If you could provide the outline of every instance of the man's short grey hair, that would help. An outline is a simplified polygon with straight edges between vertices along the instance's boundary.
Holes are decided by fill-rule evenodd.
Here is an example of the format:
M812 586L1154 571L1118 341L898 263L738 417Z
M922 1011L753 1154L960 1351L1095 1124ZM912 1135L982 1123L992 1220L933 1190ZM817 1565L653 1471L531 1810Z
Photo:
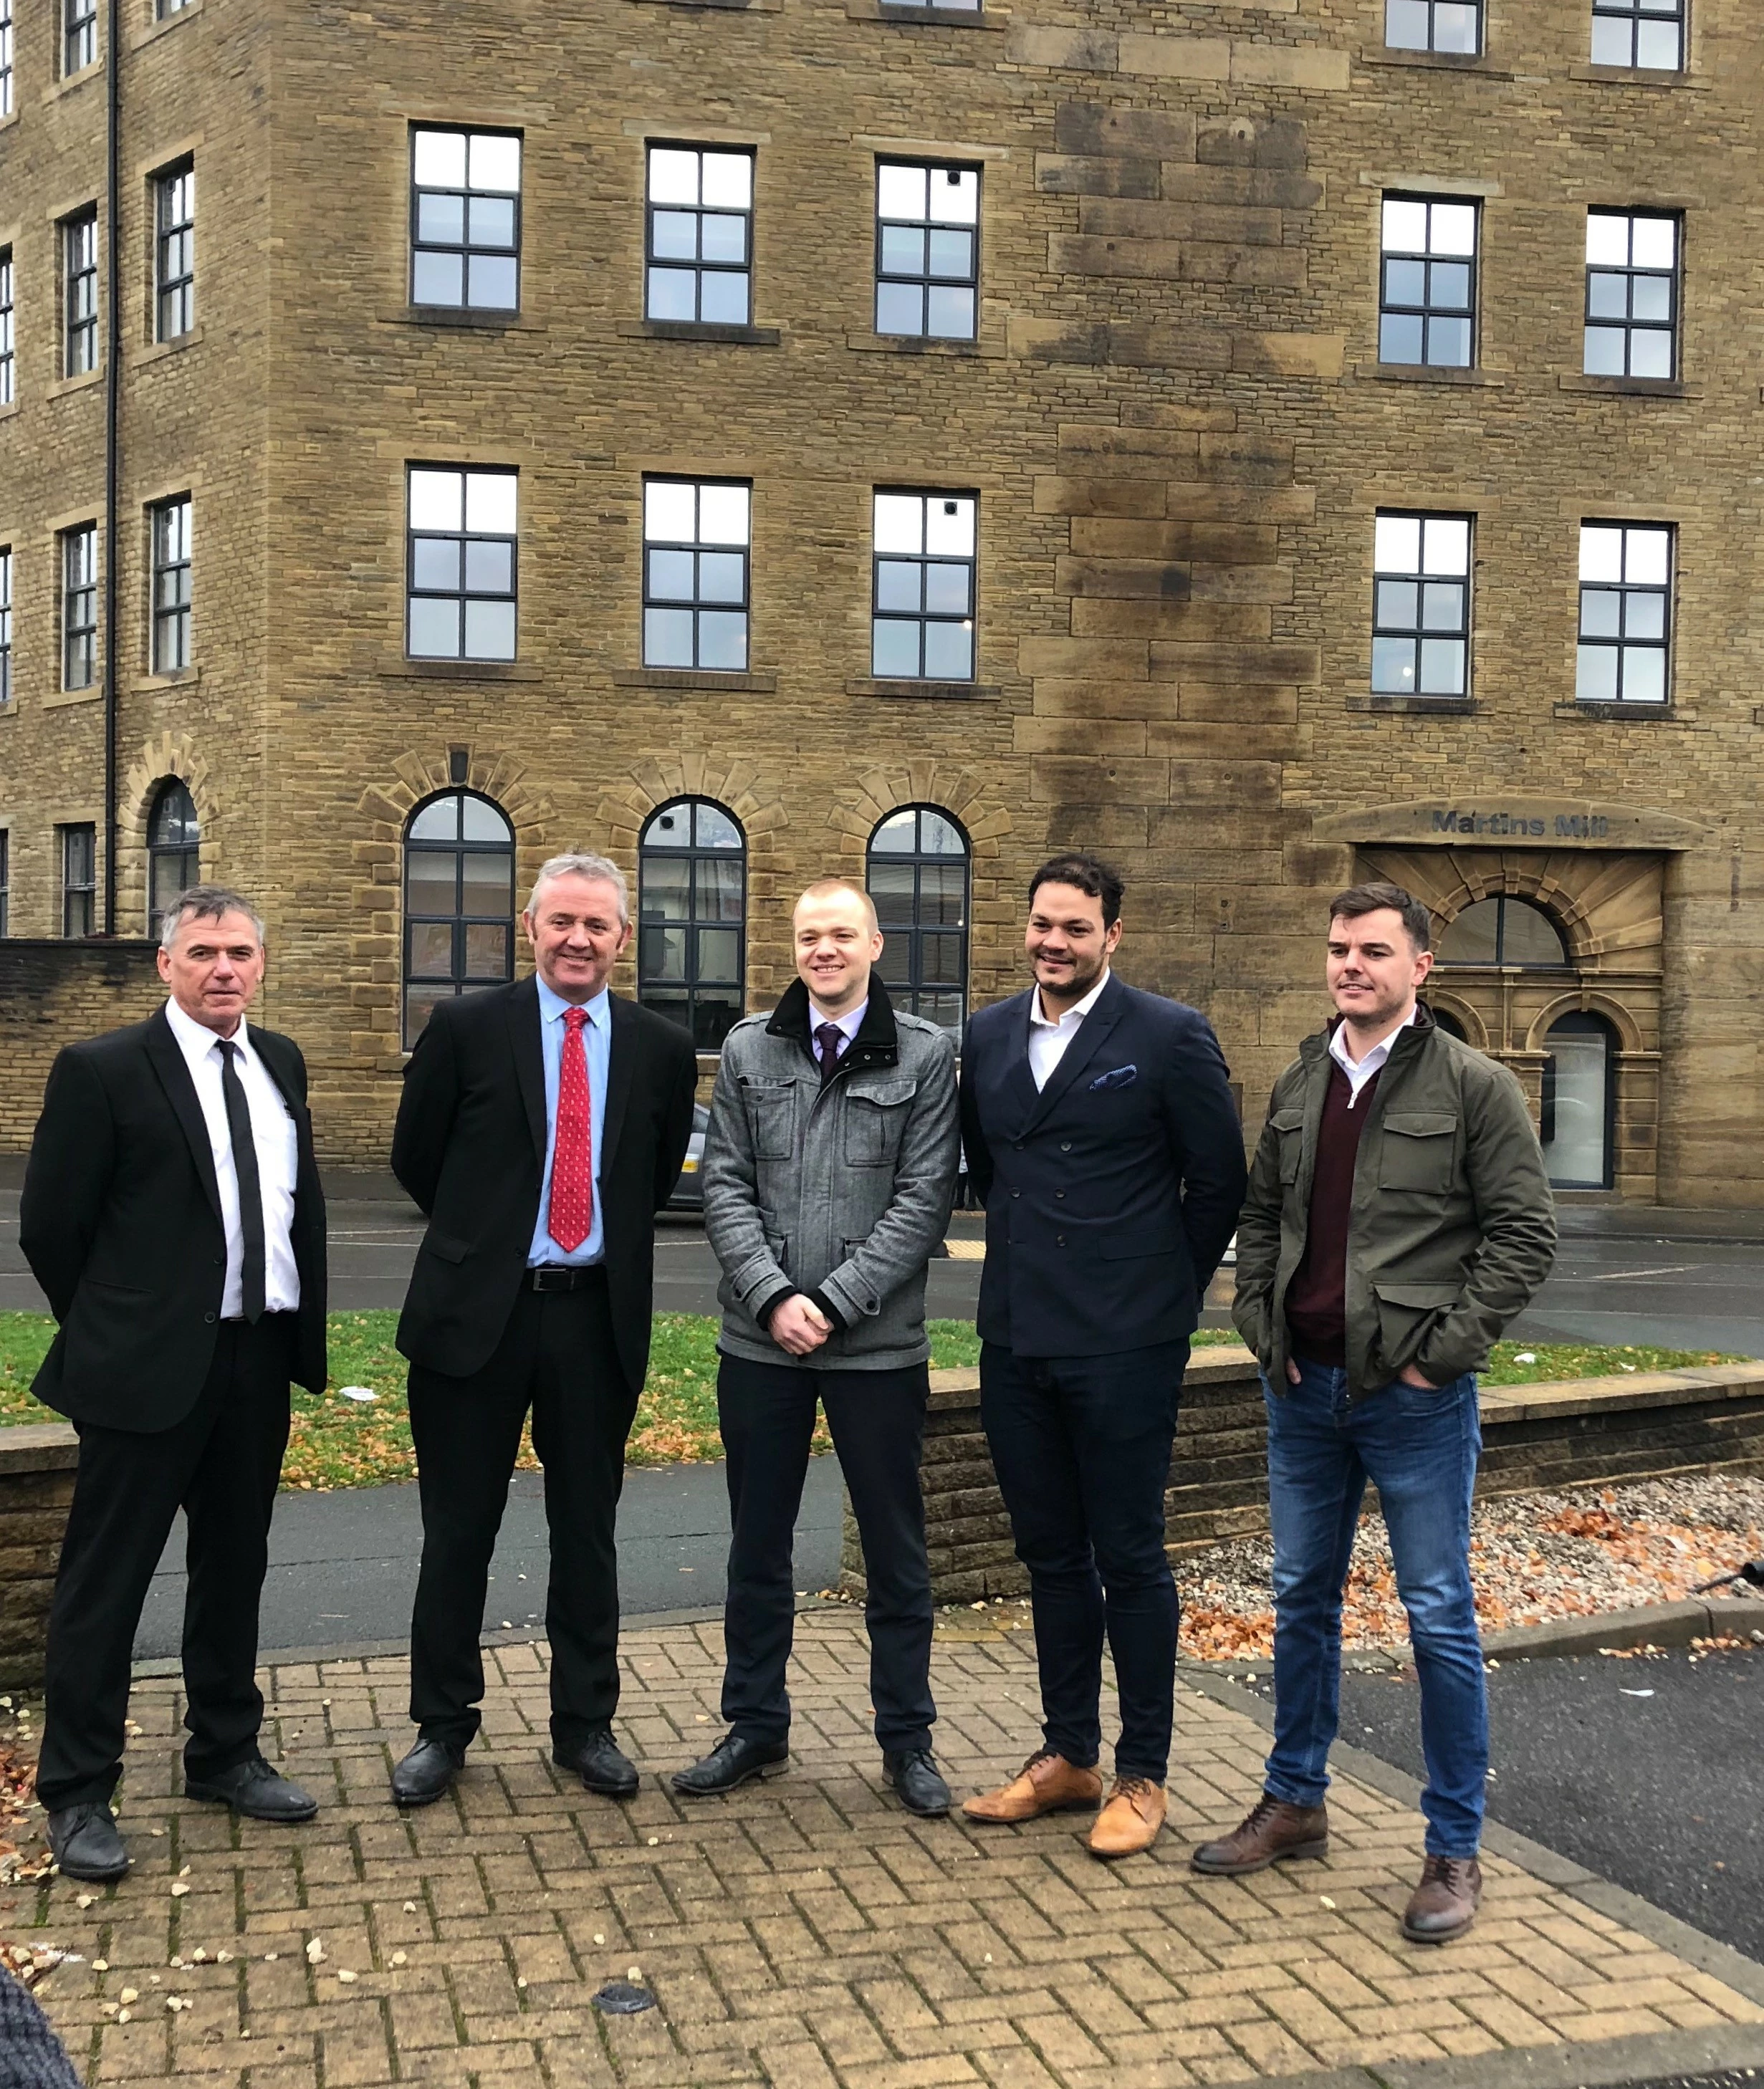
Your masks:
M629 920L629 885L620 867L606 856L583 851L571 851L553 856L542 864L534 885L526 910L530 913L535 912L540 890L547 881L570 876L612 884L618 894L620 924Z
M187 920L218 920L230 912L244 913L252 923L260 946L265 942L265 922L252 901L238 890L216 884L199 884L185 889L164 911L160 930L160 947L169 951L173 947L180 926Z

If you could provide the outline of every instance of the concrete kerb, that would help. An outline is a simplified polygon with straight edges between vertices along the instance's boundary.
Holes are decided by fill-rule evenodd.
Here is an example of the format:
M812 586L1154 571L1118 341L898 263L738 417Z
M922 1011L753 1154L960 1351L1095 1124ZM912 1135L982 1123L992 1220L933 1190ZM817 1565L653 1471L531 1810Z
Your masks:
M1561 2045L1516 2048L1461 2059L1382 2063L1290 2077L1304 2089L1618 2089L1620 2086L1680 2076L1696 2076L1764 2065L1764 2031L1755 2026L1726 2026L1701 2030L1631 2035L1589 2046ZM1264 2089L1267 2077L1251 2077L1212 2085L1215 2089Z

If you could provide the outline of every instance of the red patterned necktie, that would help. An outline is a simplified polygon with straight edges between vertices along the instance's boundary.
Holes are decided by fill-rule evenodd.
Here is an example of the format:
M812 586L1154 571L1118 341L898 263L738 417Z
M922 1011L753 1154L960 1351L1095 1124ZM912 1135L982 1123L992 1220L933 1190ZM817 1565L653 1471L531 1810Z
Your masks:
M591 1107L582 1030L588 1019L586 1009L573 1006L565 1009L547 1229L551 1238L567 1253L573 1252L587 1238L592 1226L593 1195Z

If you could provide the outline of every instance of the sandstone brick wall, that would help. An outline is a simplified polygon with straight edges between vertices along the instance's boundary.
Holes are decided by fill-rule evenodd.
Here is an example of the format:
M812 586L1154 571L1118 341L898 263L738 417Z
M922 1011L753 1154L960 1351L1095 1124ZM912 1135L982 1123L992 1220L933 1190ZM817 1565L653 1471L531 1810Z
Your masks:
M0 1431L0 1690L34 1689L41 1687L49 1604L74 1485L78 1441L71 1428L49 1424L19 1426Z
M64 1045L148 1017L165 999L156 968L154 947L144 942L75 943L0 939L0 1062L7 1071L0 1083L0 1151L19 1152L28 1148L40 1112L45 1084L56 1053Z

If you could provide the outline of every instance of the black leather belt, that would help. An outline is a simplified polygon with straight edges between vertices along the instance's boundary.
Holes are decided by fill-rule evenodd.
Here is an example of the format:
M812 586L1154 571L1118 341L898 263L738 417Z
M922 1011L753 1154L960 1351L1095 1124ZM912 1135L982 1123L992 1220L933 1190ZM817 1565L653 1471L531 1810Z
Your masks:
M527 1272L530 1289L539 1293L569 1293L606 1283L606 1273L603 1263L586 1266L541 1265L530 1268Z

